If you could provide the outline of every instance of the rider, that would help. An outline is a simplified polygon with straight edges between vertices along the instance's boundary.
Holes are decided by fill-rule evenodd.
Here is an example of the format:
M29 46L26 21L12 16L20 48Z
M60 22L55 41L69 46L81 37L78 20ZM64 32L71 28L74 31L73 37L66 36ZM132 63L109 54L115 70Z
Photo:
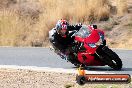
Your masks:
M67 51L71 50L71 46L70 48L69 45L74 46L73 43L74 45L74 38L76 37L72 36L75 32L75 31L79 31L79 30L82 26L82 24L73 25L69 25L69 23L65 20L59 20L56 24L55 28L53 28L53 29L49 31L49 39L52 45L55 50L56 53L60 55L61 52L63 55L64 56L66 56L66 58L72 60L72 56L75 56L70 54L73 54L68 52ZM92 28L97 29L97 25L90 25ZM78 44L77 43L77 48L80 48L82 45L82 43Z
M55 28L53 28L53 29L49 31L49 37L50 41L52 44L54 48L58 50L64 54L65 54L67 50L69 47L68 46L73 44L74 40L74 36L72 36L77 29L77 31L81 28L81 24L75 25L69 25L69 23L65 20L59 20L56 24Z

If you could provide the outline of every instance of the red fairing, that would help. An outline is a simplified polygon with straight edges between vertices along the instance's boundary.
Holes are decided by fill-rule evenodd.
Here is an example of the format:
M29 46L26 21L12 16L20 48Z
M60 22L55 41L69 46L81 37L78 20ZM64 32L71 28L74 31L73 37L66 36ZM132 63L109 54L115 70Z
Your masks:
M87 53L78 53L78 60L82 63L83 63L88 66L103 66L105 65L101 62L97 60L95 60L94 56L92 56ZM85 61L83 57L86 57L87 59Z
M86 65L87 66L102 66L106 65L104 64L100 61L95 59L95 58L94 54L96 50L98 47L98 46L93 47L89 46L89 44L93 44L97 43L100 39L100 37L99 33L103 34L104 36L104 32L98 29L94 29L93 27L89 26L87 26L86 29L90 31L90 32L89 36L88 36L84 38L83 38L79 36L75 36L75 40L81 42L83 42L83 46L85 47L86 51L81 52L83 51L76 53L78 54L78 58L79 62L80 62Z
M84 38L78 37L80 36L75 36L75 40L79 41L80 42L84 42Z
M102 29L98 29L96 30L104 35L104 31L100 30Z
M100 37L97 30L92 30L92 32L90 36L85 39L85 42L88 43L95 43L99 41Z

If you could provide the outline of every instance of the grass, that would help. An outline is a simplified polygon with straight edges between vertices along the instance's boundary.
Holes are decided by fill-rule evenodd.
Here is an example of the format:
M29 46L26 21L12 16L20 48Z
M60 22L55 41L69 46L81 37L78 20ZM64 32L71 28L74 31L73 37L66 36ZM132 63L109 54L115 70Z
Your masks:
M19 29L18 26L15 25L19 25L19 22L16 20L18 20L18 16L15 14L7 10L3 10L0 15L0 45L9 45L14 46L19 35L19 33L22 33L17 29Z
M117 14L121 16L122 16L127 13L128 13L127 0L116 0L117 6Z
M98 21L105 21L109 19L111 13L110 12L111 5L109 1L109 0L65 0L23 0L25 1L17 0L12 0L13 2L9 1L11 0L7 0L4 2L3 0L0 4L1 7L2 5L2 8L0 8L0 46L47 46L48 44L48 31L54 27L58 19L65 19L69 21L70 23L74 23L79 22L87 24L92 23ZM122 9L122 10L118 12L124 11L125 10L121 8L124 7L125 7L124 4L120 6L118 6L118 9ZM112 28L110 27L106 28L106 31L108 28L108 30ZM123 3L121 2L118 0L119 3ZM94 2L94 6L93 4Z
M123 26L126 26L130 28L128 29L132 29L132 22L128 22L128 23Z

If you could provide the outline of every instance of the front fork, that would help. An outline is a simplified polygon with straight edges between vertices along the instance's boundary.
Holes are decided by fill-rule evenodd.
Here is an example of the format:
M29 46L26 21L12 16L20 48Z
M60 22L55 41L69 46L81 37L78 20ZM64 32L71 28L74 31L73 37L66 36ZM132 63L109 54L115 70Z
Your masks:
M98 47L95 52L96 55L101 59L103 59L103 48L107 47L106 44L106 40L104 40L102 44L99 46Z

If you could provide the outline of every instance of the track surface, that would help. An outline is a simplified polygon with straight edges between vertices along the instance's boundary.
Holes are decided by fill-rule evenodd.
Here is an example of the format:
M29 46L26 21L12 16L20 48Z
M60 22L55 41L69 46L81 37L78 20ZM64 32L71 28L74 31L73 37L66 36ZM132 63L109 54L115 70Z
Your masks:
M48 67L55 69L58 68L66 69L68 70L75 69L74 64L73 66L70 62L66 62L68 61L62 59L58 56L52 51L51 51L47 48L14 48L10 47L4 48L6 47L1 47L0 50L0 65L3 66L7 66L5 65L12 66L26 66L30 67L34 66L39 68ZM123 63L123 67L121 71L116 71L111 69L111 68L107 66L102 66L104 67L100 66L97 67L93 66L93 67L91 66L87 67L88 74L89 73L96 73L100 72L101 74L101 72L106 73L115 73L128 74L132 75L132 50L125 50L117 49L113 49L119 56L122 60Z

